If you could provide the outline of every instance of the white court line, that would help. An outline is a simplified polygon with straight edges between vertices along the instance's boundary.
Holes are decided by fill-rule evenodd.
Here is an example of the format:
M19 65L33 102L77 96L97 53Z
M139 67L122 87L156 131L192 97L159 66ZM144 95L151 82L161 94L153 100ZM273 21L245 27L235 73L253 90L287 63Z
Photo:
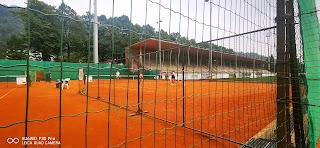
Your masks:
M58 94L50 95L46 95L36 96L37 98L48 97L54 97L59 96L59 92ZM71 93L70 93L66 93L66 95L75 95ZM64 95L65 95L65 94L64 93Z
M17 88L18 87L15 88L3 95L0 99L0 100L10 93Z
M41 96L36 96L37 98L48 97L52 97L57 96L59 95L43 95Z

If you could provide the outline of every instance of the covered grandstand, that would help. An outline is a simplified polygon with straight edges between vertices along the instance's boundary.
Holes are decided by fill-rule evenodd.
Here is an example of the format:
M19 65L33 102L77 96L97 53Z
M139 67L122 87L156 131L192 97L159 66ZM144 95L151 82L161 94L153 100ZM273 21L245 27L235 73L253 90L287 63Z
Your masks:
M252 78L268 76L275 76L270 70L270 64L275 64L268 61L268 59L257 59L248 57L240 56L234 53L227 53L219 51L219 49L212 49L212 60L210 60L210 49L172 42L161 40L150 38L136 43L126 48L125 51L126 63L132 71L137 71L138 69L151 70L159 70L162 79L168 78L167 76L173 71L178 72L178 79L182 79L179 73L181 74L183 67L186 74L185 79L206 79L210 78L210 72L212 79L227 78L243 78L245 77ZM159 42L161 50L159 55Z

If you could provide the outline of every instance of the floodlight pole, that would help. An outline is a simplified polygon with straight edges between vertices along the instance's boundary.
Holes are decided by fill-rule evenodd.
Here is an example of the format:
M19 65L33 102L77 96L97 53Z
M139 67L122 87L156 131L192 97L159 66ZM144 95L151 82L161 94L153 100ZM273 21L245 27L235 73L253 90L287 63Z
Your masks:
M205 2L208 2L210 3L210 40L209 44L210 42L209 51L209 62L208 60L209 64L208 62L209 68L209 76L211 80L212 78L212 41L211 43L212 37L211 39L212 35L212 26L211 28L212 24L211 25L212 21L212 16L211 18L212 10L212 5L211 1L209 2L209 0L205 0Z
M101 99L100 94L100 65L98 62L98 94L97 99Z
M93 22L94 26L93 24L94 28L94 34L93 36L94 44L93 55L94 53L93 58L93 62L97 64L99 62L98 59L98 27L97 12L97 0L94 0L94 24Z
M268 52L268 60L267 58L268 62L268 71L271 72L270 65L271 63L269 62L271 62L269 54L270 50L269 52L270 48L269 50L269 38L271 37L270 33L267 33L266 37L267 39L267 44L268 48L267 46L268 50L267 48Z
M97 11L97 0L94 0L94 21L93 25L94 29L93 38L94 43L93 54L93 63L98 64L98 94L97 99L101 99L100 94L100 68L98 54L98 28Z
M185 126L185 102L186 104L185 97L185 50L183 50L183 55L182 59L183 57L182 63L183 61L182 65L183 63L182 68L182 106L183 104L182 108L183 106L182 113L182 123L184 128Z
M161 70L162 70L161 61L161 36L160 29L160 25L162 21L163 20L160 20L156 23L160 24L158 26L158 45L159 59L159 65Z

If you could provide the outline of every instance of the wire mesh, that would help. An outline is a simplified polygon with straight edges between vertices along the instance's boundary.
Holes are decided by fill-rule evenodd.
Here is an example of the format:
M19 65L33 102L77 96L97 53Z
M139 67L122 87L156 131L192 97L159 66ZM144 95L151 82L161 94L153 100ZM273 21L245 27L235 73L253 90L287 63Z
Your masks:
M0 62L0 118L6 119L0 121L0 139L6 139L8 143L0 144L5 147L15 144L15 139L7 139L13 137L19 138L19 144L26 147L36 145L55 145L61 147L220 147L282 147L292 145L299 147L315 146L318 131L316 114L320 104L305 97L311 93L318 94L310 88L318 88L317 84L309 79L317 79L306 74L308 68L315 68L307 64L307 56L308 38L311 34L304 34L309 30L318 29L319 25L308 28L309 21L303 21L304 16L318 14L317 9L298 11L306 3L298 1L271 0L257 1L251 0L229 1L198 0L194 1L148 0L138 2L134 0L98 2L98 14L98 22L94 21L94 14L91 12L93 1L89 0L80 1L85 7L80 8L78 4L63 1L59 2L28 0L26 7L3 5L0 8L6 10L20 20L24 31L8 39L6 47L6 54ZM93 63L94 42L91 38L95 37L94 24L98 24L98 33L99 63ZM313 141L307 142L311 136Z

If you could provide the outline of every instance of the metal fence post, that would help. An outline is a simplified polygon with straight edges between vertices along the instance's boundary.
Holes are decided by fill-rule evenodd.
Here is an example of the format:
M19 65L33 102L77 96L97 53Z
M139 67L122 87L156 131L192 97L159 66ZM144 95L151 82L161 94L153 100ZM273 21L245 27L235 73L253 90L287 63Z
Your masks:
M285 84L286 82L285 74L286 72L286 57L287 57L285 49L285 0L278 0L277 3L277 15L276 19L277 27L277 63L276 63L277 81L277 120L276 135L277 147L286 147L286 137L285 133L286 129L286 115L285 110L286 104L285 106L286 100L286 92L285 94L286 89L285 89L287 84Z

